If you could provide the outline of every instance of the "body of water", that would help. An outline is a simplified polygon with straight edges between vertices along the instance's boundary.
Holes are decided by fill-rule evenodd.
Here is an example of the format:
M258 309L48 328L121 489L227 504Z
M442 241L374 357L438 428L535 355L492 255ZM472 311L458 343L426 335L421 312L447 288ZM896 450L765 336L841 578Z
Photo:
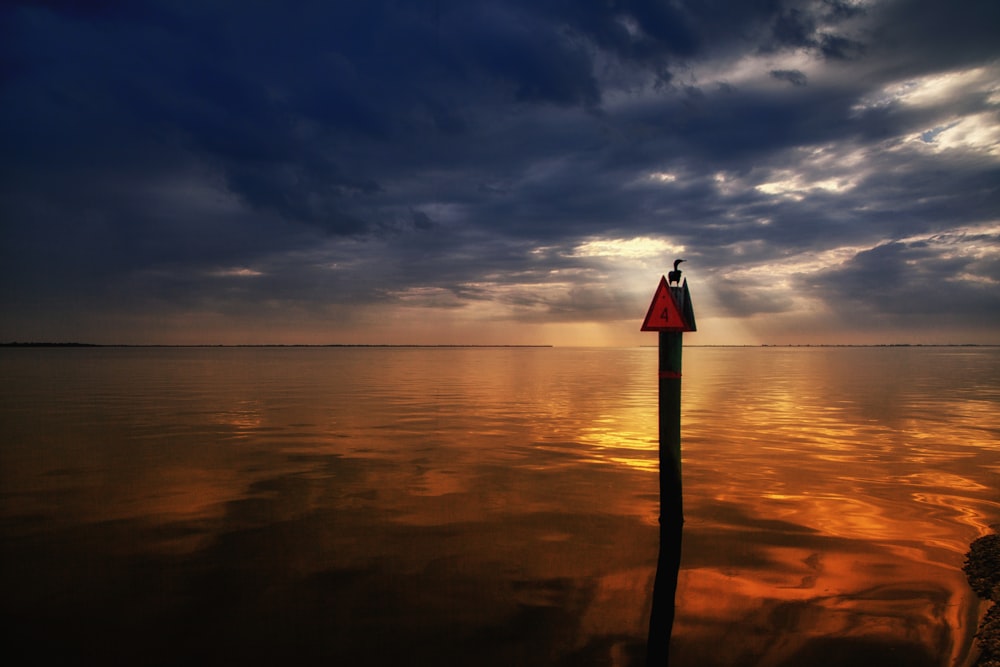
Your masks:
M3 623L18 664L642 665L658 545L656 349L472 348L60 348L0 350L0 520ZM686 517L672 652L675 665L965 665L982 608L960 571L968 545L1000 520L1000 348L687 348L684 361L682 450Z

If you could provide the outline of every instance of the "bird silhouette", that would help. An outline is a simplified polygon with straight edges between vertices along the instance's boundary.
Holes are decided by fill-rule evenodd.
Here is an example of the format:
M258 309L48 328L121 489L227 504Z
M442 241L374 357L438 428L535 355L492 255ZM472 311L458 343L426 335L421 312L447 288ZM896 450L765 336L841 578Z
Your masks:
M676 259L673 265L675 269L668 273L668 284L675 284L680 285L681 276L682 272L677 266L681 263L687 260L681 259Z

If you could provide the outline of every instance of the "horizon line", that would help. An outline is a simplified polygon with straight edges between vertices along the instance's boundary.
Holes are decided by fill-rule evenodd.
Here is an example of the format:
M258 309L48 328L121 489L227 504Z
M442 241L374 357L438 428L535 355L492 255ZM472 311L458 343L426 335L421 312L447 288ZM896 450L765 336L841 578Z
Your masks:
M573 345L559 346L552 344L462 344L352 343L182 343L107 343L32 341L9 341L0 343L0 347L7 348L274 348L537 348L574 347L657 347L657 344L602 346L589 346ZM1000 343L745 343L697 344L693 343L685 346L692 348L769 348L814 347L822 348L839 347L861 348L878 347L999 347Z

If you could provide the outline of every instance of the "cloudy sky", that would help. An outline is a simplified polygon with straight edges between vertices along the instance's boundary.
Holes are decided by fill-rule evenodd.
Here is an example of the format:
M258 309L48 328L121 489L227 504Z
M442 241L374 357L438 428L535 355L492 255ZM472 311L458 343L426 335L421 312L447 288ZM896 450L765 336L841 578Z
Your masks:
M660 277L682 256L700 327L687 343L1000 343L1000 2L985 0L437 0L299 1L43 0L3 4L0 29L0 340L82 341L104 343L424 343L655 344L655 335L637 331Z

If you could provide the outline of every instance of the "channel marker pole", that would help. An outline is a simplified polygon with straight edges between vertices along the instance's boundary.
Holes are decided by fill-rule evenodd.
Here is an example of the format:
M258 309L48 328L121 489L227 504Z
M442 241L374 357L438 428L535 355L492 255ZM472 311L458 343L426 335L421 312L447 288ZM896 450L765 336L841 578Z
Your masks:
M658 378L659 398L659 471L660 505L659 528L660 545L654 586L647 647L647 667L661 667L669 665L669 648L675 612L675 599L681 556L681 542L684 522L681 469L681 392L683 332L696 330L693 310L686 280L673 287L662 277L642 327L642 331L657 331L659 338ZM675 272L671 273L672 282L681 282L675 263Z

